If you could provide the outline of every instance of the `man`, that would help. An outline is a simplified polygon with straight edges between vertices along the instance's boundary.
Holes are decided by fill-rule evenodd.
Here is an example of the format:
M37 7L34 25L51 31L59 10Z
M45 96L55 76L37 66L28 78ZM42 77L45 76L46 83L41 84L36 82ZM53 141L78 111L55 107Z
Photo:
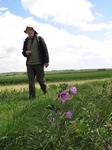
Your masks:
M44 94L47 92L47 88L45 83L44 74L44 65L47 68L49 65L49 56L46 44L43 38L39 36L38 35L38 34L34 29L32 26L27 26L24 32L29 36L25 39L23 46L23 50L22 54L26 57L27 57L26 65L27 67L27 71L29 83L29 97L30 99L34 99L36 97L35 90L35 76L37 77L37 81L38 81L41 88Z

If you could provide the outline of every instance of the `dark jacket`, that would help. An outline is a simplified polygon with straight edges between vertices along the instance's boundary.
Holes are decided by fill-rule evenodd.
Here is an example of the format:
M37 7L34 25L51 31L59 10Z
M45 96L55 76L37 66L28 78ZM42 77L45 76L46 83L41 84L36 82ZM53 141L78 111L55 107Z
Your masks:
M44 40L41 36L38 36L38 39L36 36L38 35L34 35L35 37L35 39L36 37L38 41L37 42L39 52L39 56L42 63L44 64L49 62L49 57L48 50L46 44ZM28 37L27 37L24 42L23 47L23 52L22 53L24 57L28 57L27 58L26 64L27 63L30 56L27 56L26 53L27 49Z

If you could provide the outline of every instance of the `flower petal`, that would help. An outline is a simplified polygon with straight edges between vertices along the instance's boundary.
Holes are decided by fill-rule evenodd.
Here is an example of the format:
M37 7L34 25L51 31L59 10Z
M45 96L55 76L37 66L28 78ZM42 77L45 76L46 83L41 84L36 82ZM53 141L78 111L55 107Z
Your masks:
M60 98L62 102L63 102L67 101L69 97L69 93L65 90L60 94Z
M66 112L66 117L70 119L71 119L72 115L71 109L70 111Z
M75 94L76 94L77 90L76 87L71 87L69 91L70 93Z

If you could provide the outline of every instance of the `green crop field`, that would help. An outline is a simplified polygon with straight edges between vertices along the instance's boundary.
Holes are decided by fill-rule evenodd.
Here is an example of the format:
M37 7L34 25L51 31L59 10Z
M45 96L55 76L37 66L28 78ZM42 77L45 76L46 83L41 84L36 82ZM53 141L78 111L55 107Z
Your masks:
M101 70L99 71L78 71L50 72L46 72L46 78L47 82L62 82L58 85L53 84L48 86L48 92L45 96L40 89L36 89L36 100L28 100L28 90L24 89L17 91L15 89L11 90L1 90L0 93L0 150L112 150L112 89L111 70ZM4 75L0 77L0 85L10 85L22 83L27 83L27 76L22 74L16 75L11 74L9 75ZM73 81L74 80L88 80L88 83L78 84L75 85L71 82L71 84L67 84L65 81ZM67 95L67 100L63 103L61 95L64 90ZM71 87L76 87L77 91L74 93L70 92ZM97 81L89 82L90 79L98 79ZM71 117L66 116L68 112L72 113ZM99 79L104 79L108 78L109 79L100 81Z
M108 78L112 78L112 70L110 69L111 70L107 69L109 70L90 70L74 71L53 71L45 72L45 77L47 82L56 82L63 81L61 82L65 81L80 80L84 80L97 79ZM0 77L0 85L9 84L14 84L27 83L28 81L26 73L10 73L8 74L1 74Z

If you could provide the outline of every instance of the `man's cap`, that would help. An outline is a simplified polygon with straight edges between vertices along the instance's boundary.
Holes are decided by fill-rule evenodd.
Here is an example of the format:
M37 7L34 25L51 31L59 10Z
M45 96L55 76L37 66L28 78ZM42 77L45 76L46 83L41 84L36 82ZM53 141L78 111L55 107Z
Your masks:
M27 33L27 29L30 28L37 34L38 33L34 30L33 26L29 25L27 25L25 30L23 31L26 33Z

